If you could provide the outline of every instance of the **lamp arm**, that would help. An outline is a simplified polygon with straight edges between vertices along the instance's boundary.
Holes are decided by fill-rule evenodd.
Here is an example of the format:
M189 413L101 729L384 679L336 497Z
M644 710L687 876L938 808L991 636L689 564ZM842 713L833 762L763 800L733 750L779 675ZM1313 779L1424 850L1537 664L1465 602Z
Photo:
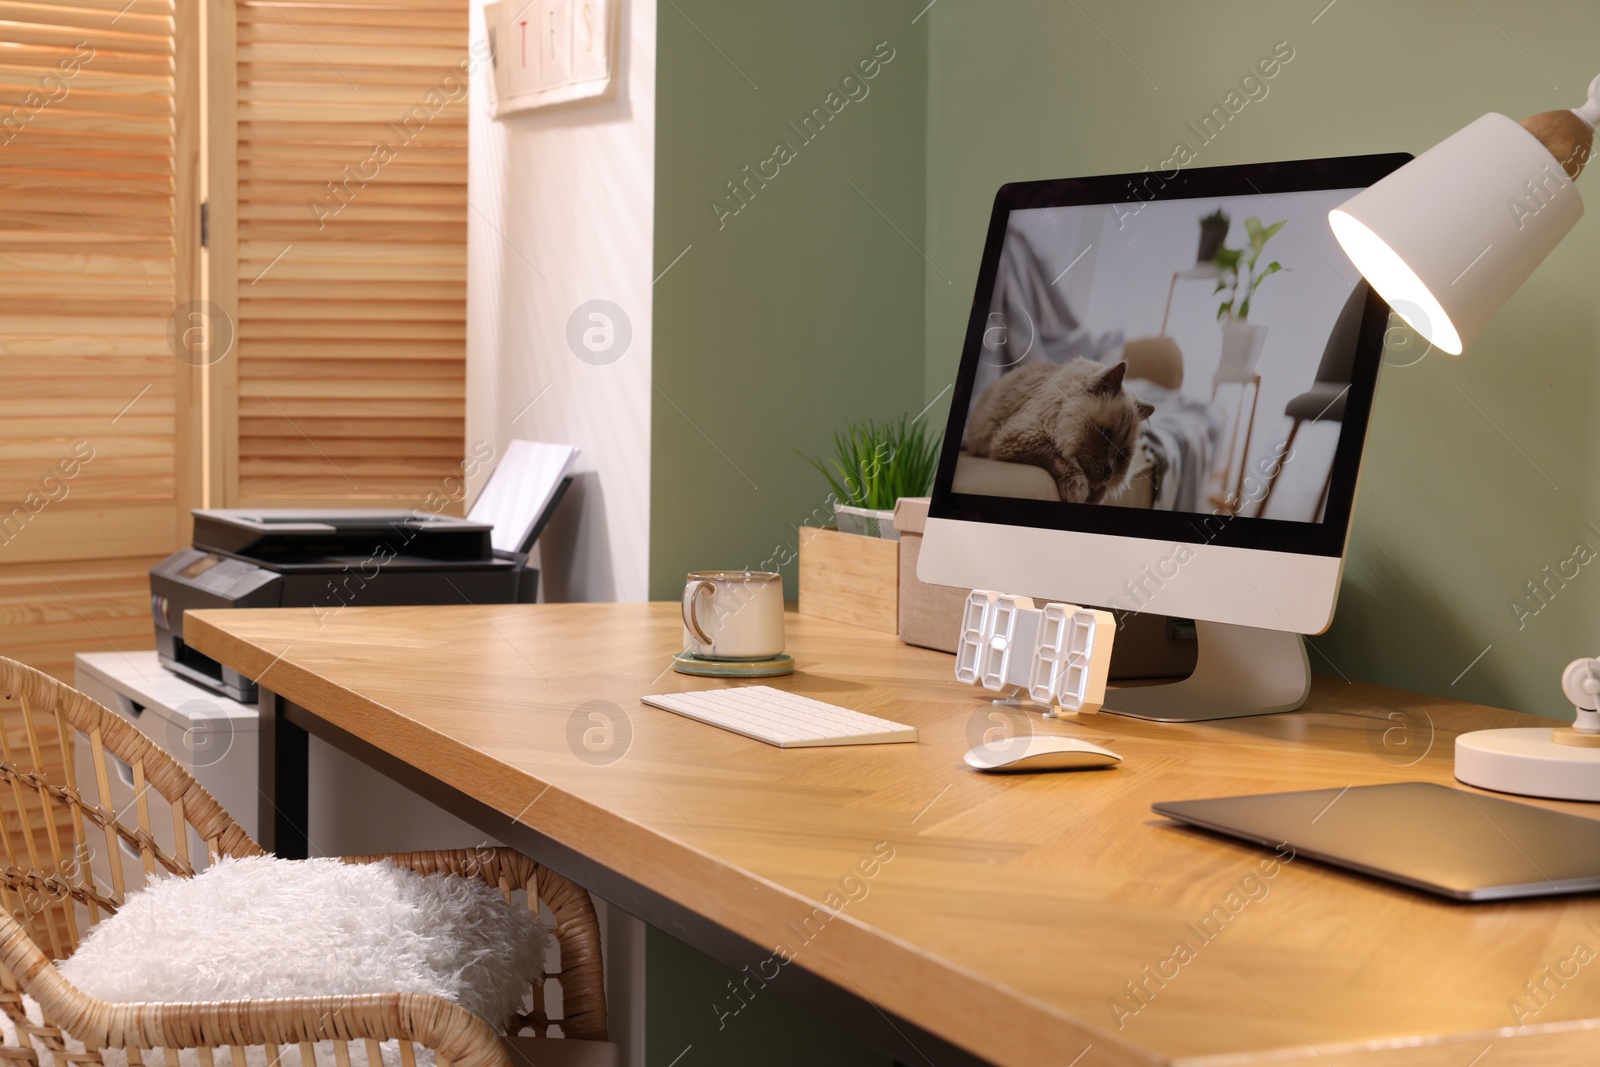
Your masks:
M1592 154L1595 128L1600 122L1600 75L1590 83L1587 101L1578 108L1540 113L1523 121L1522 126L1537 138L1562 165L1569 178L1576 180Z

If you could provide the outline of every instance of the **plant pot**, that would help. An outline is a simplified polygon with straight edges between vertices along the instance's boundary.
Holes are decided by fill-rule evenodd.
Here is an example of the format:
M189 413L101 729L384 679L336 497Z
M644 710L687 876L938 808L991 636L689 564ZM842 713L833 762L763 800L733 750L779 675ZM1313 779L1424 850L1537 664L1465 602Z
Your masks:
M1256 375L1256 368L1266 337L1268 328L1237 319L1227 319L1221 324L1222 340L1221 356L1213 384L1248 382Z
M834 508L839 532L888 540L899 540L899 535L894 526L894 511L862 508L835 503Z
M1200 236L1196 260L1197 264L1213 261L1225 241L1230 225L1230 220L1225 218L1203 218L1200 222Z

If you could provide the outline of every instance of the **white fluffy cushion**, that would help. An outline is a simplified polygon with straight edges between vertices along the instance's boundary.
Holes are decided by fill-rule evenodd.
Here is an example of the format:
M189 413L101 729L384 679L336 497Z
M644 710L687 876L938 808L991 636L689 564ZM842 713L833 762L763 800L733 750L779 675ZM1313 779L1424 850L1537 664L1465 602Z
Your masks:
M192 879L162 878L130 897L122 909L91 931L71 958L58 964L65 977L89 996L112 1002L172 1002L394 992L431 993L469 1008L501 1031L541 971L552 924L523 906L508 905L497 890L474 878L420 874L385 863L351 865L332 859L297 861L255 857L221 860Z

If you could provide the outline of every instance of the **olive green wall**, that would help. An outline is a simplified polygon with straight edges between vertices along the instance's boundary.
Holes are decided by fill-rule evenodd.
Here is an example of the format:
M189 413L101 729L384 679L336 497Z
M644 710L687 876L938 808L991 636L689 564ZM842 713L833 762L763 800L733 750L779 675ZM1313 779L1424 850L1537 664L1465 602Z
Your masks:
M1193 166L1402 150L1419 153L1488 110L1517 117L1583 102L1587 82L1600 68L1600 6L1575 0L1528 5L1499 0L1229 2L1209 4L1080 0L1075 4L939 2L929 13L929 96L926 251L937 270L925 270L928 400L953 380L993 191L1005 181L1152 169L1169 156L1187 121L1209 110L1275 42L1288 41L1296 54L1260 101L1250 102L1199 155ZM1313 670L1569 718L1557 672L1600 642L1600 561L1547 592L1548 607L1528 597L1527 584L1570 559L1579 541L1600 552L1597 448L1600 221L1585 220L1461 358L1390 352L1380 383L1342 594L1333 630L1313 641ZM1521 595L1539 613L1518 615L1511 603Z
M825 1020L751 981L764 957L753 960L746 974L728 969L658 929L650 928L647 934L647 1031L645 1061L651 1067L748 1067L816 1067L891 1067L891 1060L841 1032Z
M830 1L780 5L713 0L675 0L659 9L655 255L654 364L650 587L653 598L676 597L687 569L781 565L794 596L796 526L812 513L826 514L826 484L797 454L822 452L845 419L917 413L923 392L922 244L927 73L926 19L912 23L923 3ZM795 129L814 108L839 109L808 144ZM739 213L720 217L713 200L737 207L727 182L741 182L747 199ZM893 57L867 80L855 68L876 52ZM780 141L795 154L770 163Z
M926 19L911 23L927 0L862 4L839 0L783 5L710 0L674 0L658 8L654 323L650 591L653 599L678 597L687 569L746 566L780 567L794 596L796 526L827 513L827 485L795 452L820 453L844 420L914 413L923 406L924 364L922 289L927 66ZM708 1067L725 1063L888 1065L889 1061L776 996L762 999L724 1025L717 1013L736 974L661 932L650 930L647 951L647 1057L650 1064ZM758 176L780 141L794 153L764 185L750 178L739 212L719 218L709 203L739 206L725 184ZM808 143L792 127L819 106L830 112L839 109ZM860 79L857 63L873 59L882 41L893 56L871 79ZM840 86L853 70L859 81Z

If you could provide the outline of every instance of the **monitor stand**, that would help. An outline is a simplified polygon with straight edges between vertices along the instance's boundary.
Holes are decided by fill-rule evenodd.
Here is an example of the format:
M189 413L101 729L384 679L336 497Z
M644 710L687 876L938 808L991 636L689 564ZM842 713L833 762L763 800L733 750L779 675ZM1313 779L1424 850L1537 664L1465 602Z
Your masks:
M1308 694L1310 682L1309 662L1302 637L1297 633L1196 620L1197 660L1193 675L1173 683L1107 689L1103 712L1162 722L1194 722L1292 711L1302 706Z

